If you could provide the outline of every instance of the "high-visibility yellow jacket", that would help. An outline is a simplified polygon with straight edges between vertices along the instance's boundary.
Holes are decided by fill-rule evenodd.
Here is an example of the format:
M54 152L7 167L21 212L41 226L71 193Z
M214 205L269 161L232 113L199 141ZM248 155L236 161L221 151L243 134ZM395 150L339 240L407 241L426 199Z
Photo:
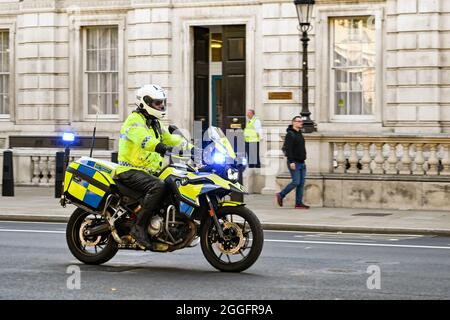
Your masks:
M244 130L244 136L245 142L259 142L260 140L259 134L258 133L255 127L255 122L259 119L255 116L253 116L252 119L247 122L246 127Z
M140 112L133 112L128 117L122 126L120 133L118 159L119 165L116 171L116 175L132 169L148 172L156 172L161 168L163 159L159 153L155 152L155 147L160 143L174 147L180 145L184 140L181 136L174 134L170 134L168 130L157 120L162 133L155 132L151 125L147 125L147 120Z

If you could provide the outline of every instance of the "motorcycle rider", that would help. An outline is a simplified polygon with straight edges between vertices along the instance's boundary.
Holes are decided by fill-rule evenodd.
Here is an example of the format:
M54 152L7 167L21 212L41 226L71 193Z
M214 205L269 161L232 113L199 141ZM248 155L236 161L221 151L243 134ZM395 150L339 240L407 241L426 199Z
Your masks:
M158 121L163 118L166 112L167 94L161 86L154 84L147 84L136 91L136 101L137 109L130 114L122 126L120 132L117 175L119 181L129 188L145 194L140 202L142 207L132 228L131 234L136 241L148 249L151 245L146 228L156 206L162 200L165 190L165 183L154 175L160 168L162 164L163 157L167 152L171 152L173 147L190 148L182 137L171 133Z

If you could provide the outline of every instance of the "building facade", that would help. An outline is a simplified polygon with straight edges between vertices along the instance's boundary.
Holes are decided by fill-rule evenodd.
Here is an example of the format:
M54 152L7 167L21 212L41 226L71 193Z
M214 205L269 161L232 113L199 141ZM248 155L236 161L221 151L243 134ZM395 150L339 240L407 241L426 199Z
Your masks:
M53 183L55 145L51 142L64 131L71 130L88 139L95 124L102 148L96 155L109 159L111 151L117 150L118 134L122 122L134 108L135 90L145 83L158 83L169 91L169 109L166 121L192 132L194 121L225 128L245 123L245 110L255 109L267 133L262 145L262 170L247 172L246 182L252 192L275 193L286 181L286 165L280 150L287 123L301 111L301 47L294 1L274 0L198 0L194 1L180 0L0 0L0 149L12 148L15 155L16 183L45 185ZM450 0L316 0L308 49L309 69L309 107L318 132L307 135L309 180L306 190L307 200L314 205L339 206L426 208L450 208L448 197L450 164Z

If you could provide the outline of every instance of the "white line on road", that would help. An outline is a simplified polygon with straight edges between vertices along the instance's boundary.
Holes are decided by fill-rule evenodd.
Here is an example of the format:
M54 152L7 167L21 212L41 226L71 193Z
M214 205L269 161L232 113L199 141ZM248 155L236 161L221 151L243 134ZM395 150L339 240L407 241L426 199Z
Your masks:
M42 233L59 234L64 234L67 232L63 231L59 231L41 230L30 230L12 229L0 229L0 232L16 232L33 233Z
M340 242L315 241L288 240L264 239L266 240L263 241L267 242L271 242L294 243L317 244L339 245L358 246L367 246L390 247L413 248L436 249L445 249L450 250L450 247L440 246L429 246L411 245L389 244L366 243L362 243Z
M272 233L296 233L305 234L306 236L317 235L324 235L339 236L354 235L367 237L374 236L387 236L385 237L391 236L408 237L424 237L424 235L412 234L407 234L385 233L354 233L350 232L322 231L323 232L315 231L299 231L279 230L264 230L266 233L266 231Z
M22 221L6 220L2 220L1 219L0 224L4 223L8 223L8 224L12 223L17 224L51 224L49 225L62 224L67 225L67 223L59 222L47 222L29 221Z

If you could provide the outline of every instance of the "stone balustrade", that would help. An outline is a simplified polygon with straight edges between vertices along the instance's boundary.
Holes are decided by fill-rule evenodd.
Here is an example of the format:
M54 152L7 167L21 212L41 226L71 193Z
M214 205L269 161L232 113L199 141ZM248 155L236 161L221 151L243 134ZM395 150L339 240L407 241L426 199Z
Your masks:
M20 149L13 149L13 156L14 176L15 184L19 186L41 186L46 187L54 186L55 182L56 158L56 151L63 151L59 149L32 149L22 148ZM111 157L111 151L98 150L100 151L94 151L93 157L96 158L110 161ZM71 150L70 162L82 156L89 156L89 151L85 150ZM3 154L3 150L0 150L0 161Z
M404 137L352 137L350 138L343 138L331 139L330 142L333 154L333 159L332 172L344 174L385 175L389 175L450 176L450 138L441 138L419 139L412 137L408 138Z
M424 135L383 133L377 135L349 133L313 133L305 136L308 158L307 162L308 172L305 188L305 202L313 206L418 210L450 210L450 134L442 134L428 136ZM283 155L273 154L271 165L278 165L282 169L272 184L272 194L283 188L291 180ZM295 191L286 198L286 205L293 205Z

